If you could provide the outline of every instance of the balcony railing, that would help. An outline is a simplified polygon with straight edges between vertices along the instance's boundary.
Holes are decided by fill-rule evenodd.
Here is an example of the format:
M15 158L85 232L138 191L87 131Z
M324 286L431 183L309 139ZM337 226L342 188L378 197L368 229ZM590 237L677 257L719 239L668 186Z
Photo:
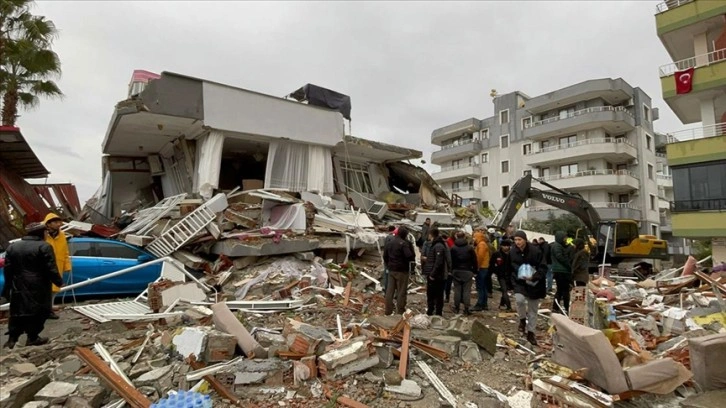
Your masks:
M438 173L443 173L443 172L466 168L471 167L479 166L479 163L474 162L476 163L467 163L456 165L451 166L441 167L441 169Z
M669 138L668 143L675 143L680 141L684 141L719 136L726 134L726 123L716 123L718 124L684 130L671 133Z
M585 145L613 143L619 143L635 147L631 142L624 138L598 138L596 139L591 139L581 140L574 142L569 143L550 146L537 150L530 151L527 155L532 155L562 150Z
M672 181L673 177L673 176L669 174L657 173L657 179L663 180Z
M453 148L460 146L467 145L475 142L477 140L471 139L467 139L469 140L457 141L451 144L443 145L440 150L445 150Z
M726 48L695 56L671 63L663 65L659 68L659 74L661 78L673 75L677 72L692 68L697 68L709 65L713 63L726 60Z
M461 187L452 189L453 194L454 193L471 192L476 192L481 190L480 187Z
M621 111L628 113L632 118L632 113L623 107L607 106L596 106L560 115L533 122L527 125L526 128L530 128L571 118L595 112L599 112L612 111L614 112Z
M695 0L667 0L658 4L656 7L656 15L676 8L691 2Z
M726 198L717 198L713 199L689 200L682 200L671 202L671 212L675 213L682 212L709 211L726 211Z
M634 173L628 170L614 170L605 169L601 170L590 170L567 174L550 175L548 176L540 177L541 180L548 181L567 179L576 177L580 177L602 175L628 175L626 176L636 177Z

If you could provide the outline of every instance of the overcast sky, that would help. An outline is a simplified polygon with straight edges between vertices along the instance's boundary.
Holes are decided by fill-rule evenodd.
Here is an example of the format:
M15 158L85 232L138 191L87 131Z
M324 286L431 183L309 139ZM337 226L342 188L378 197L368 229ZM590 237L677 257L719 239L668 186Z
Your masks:
M51 173L50 182L75 182L83 202L100 186L100 149L115 103L125 98L132 70L171 71L283 97L305 83L314 83L352 96L353 135L422 150L427 162L434 147L429 143L432 130L469 117L485 118L494 115L489 91L496 88L500 94L520 90L532 97L592 78L620 77L649 94L661 112L655 128L666 133L684 128L662 99L657 67L671 61L656 34L654 13L657 1L562 1L401 3L363 2L288 3L132 1L39 1L34 11L53 20L61 33L54 47L61 59L63 71L59 84L66 97L61 101L43 100L38 108L22 113L18 123L30 144Z

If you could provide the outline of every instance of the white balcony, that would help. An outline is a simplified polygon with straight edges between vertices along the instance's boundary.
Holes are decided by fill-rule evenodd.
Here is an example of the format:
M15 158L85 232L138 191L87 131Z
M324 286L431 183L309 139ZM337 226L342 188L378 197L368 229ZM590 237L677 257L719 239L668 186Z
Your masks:
M588 170L575 173L554 175L540 177L540 179L549 182L560 189L569 190L582 190L605 189L615 192L636 190L640 188L639 180L632 171L625 170Z
M667 189L668 188L673 188L673 179L672 175L663 174L658 172L657 177L657 182L658 186L661 186Z
M525 164L532 166L537 166L568 163L573 162L573 159L584 160L603 158L613 162L621 162L630 159L637 158L637 150L635 146L625 138L598 138L592 139L580 140L572 143L560 144L554 146L550 146L540 150L534 150L527 154L524 159Z
M461 179L468 177L474 177L478 178L481 174L481 168L479 164L467 164L469 163L455 166L442 167L440 171L432 173L432 177L439 183Z
M726 49L722 49L713 51L706 54L702 54L674 62L663 65L659 68L659 76L662 78L674 75L676 72L685 70L691 68L698 68L726 60Z
M464 199L480 198L480 194L481 188L477 187L459 187L461 188L451 189L451 193L456 195Z
M433 152L431 159L432 164L442 164L449 161L470 157L475 155L482 150L481 141L472 139L458 142L443 146L440 150Z
M568 113L562 112L560 115L533 122L526 127L523 133L525 138L536 139L540 139L555 136L562 136L585 130L592 129L603 128L612 134L622 133L634 129L635 123L632 113L622 106L596 106Z

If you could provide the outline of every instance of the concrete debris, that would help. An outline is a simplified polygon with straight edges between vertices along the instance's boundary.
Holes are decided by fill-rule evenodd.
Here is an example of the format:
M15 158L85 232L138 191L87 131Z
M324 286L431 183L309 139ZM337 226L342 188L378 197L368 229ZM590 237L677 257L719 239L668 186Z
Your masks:
M52 405L59 404L63 404L69 396L77 390L78 386L77 384L56 381L48 384L34 395L37 400L46 401Z

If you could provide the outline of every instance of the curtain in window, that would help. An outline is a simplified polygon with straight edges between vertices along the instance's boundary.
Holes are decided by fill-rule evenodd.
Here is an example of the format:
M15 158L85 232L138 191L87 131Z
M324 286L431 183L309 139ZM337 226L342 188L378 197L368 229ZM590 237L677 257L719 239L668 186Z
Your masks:
M283 142L272 141L269 147L265 180L265 188L271 188L282 189L296 192L309 191L316 191L322 193L333 193L333 180L332 157L330 148L309 145L287 141Z
M224 135L221 131L215 130L211 130L208 134L199 139L197 143L196 164L197 171L196 171L193 188L195 192L199 191L203 198L212 198L213 190L218 188L223 145L224 145Z

